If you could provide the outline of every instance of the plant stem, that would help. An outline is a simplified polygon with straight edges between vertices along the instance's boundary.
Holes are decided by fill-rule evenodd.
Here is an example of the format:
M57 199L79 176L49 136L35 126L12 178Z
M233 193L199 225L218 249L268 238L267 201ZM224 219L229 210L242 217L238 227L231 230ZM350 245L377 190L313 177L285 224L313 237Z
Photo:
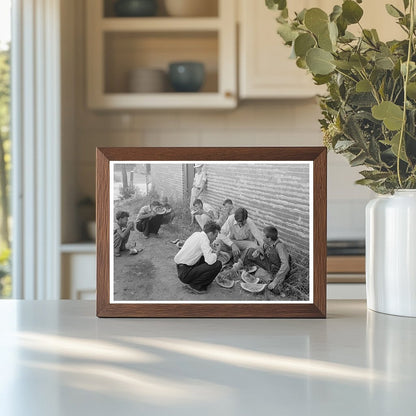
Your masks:
M347 78L348 78L354 82L355 83L357 83L357 80L347 74L344 73L337 68L335 68L335 71L339 73Z
M399 184L400 188L403 188L400 171L400 160L401 152L403 144L406 124L407 96L407 85L409 77L409 71L412 52L413 47L414 27L414 0L410 0L409 7L410 5L410 25L408 47L408 51L406 63L406 71L404 77L404 91L403 112L402 123L401 127L397 158L397 172Z
M360 75L361 75L363 79L367 80L370 85L372 94L378 105L379 103L380 105L380 100L376 89L374 85L370 80L366 73L364 68L363 67L361 72L360 70Z

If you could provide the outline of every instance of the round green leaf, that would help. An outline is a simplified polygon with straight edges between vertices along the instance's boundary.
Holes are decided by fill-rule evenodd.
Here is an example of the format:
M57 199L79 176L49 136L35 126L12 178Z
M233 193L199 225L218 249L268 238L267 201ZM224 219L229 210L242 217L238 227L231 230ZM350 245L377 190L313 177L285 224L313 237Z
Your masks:
M400 148L400 153L399 151L400 139L400 132L398 132L392 139L390 142L384 144L387 144L391 146L391 149L393 153L397 158L398 155L401 160L408 162L408 159L406 153L405 147L405 143L404 139Z
M342 9L343 11L342 15L346 21L350 24L358 23L360 20L363 14L363 9L354 1L350 0L346 0L342 5Z
M297 68L298 67L302 69L308 69L308 67L307 67L305 58L301 57L298 57L296 61Z
M316 35L318 35L327 29L328 20L328 16L322 9L318 8L312 8L307 10L305 14L304 23L309 30Z
M335 65L332 63L333 57L331 53L319 48L313 48L308 51L306 55L306 62L310 71L315 74L325 75L331 73L335 69Z
M298 13L295 12L296 16L296 20L297 20L302 23L304 22L304 19L307 9L303 8L305 9L303 9Z
M392 58L393 57L385 57L381 56L376 58L375 63L376 67L386 70L391 70L393 69L395 64Z
M331 39L328 28L323 32L321 32L318 36L318 44L320 48L325 50L329 52L331 52L334 50L333 46L334 46Z
M278 33L286 43L289 43L296 39L297 35L298 37L298 32L292 29L290 25L288 24L280 24L277 31Z
M331 80L331 75L318 75L318 74L313 76L313 79L316 85L320 85L329 84Z
M342 70L348 70L352 69L352 65L347 61L339 60L335 60L331 62L338 68Z
M350 62L353 67L359 70L363 69L368 63L366 59L362 56L358 54L353 54L355 55L352 55L349 62Z
M342 12L342 7L338 5L335 5L331 14L330 15L330 21L332 22L336 21L339 16L341 16Z
M294 47L296 55L296 56L304 58L309 49L313 48L316 44L315 39L308 33L304 33L299 35L296 39L294 43Z
M402 125L403 111L400 106L397 105L390 101L384 101L379 104L372 107L372 116L378 120L382 120L388 129L393 131L400 130Z
M356 85L356 91L359 92L371 92L371 83L367 80L364 79L364 80L359 81Z
M269 9L276 10L283 10L285 7L286 9L286 0L266 0L266 5Z
M328 25L329 35L331 39L332 44L335 46L337 41L338 35L338 28L336 24L337 23L331 22Z
M385 7L388 13L392 16L397 18L402 17L405 15L398 9L394 6L390 4L386 4Z
M337 26L340 36L344 36L345 35L348 24L348 23L345 18L342 15L338 17L338 18L336 21Z
M415 100L416 100L416 82L412 82L407 84L407 94L408 98Z

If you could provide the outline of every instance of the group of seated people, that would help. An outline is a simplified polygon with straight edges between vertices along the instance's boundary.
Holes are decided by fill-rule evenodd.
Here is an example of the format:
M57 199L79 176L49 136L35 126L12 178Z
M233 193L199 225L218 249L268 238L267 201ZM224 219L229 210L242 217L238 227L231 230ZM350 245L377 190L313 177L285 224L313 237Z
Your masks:
M213 220L222 226L228 218L234 211L234 207L233 203L231 199L226 199L223 203L222 207L217 213L211 205L207 203L203 203L201 199L195 199L191 211L192 218L191 225L196 221L202 230L206 222Z
M246 208L240 208L234 209L232 201L228 199L223 203L224 208L217 219L211 206L198 199L194 201L192 215L201 227L201 231L193 233L185 242L183 246L174 259L177 266L178 277L191 290L196 293L204 293L226 263L233 257L234 263L233 268L236 272L246 266L256 265L260 268L259 272L260 278L268 284L268 289L276 293L281 292L283 282L290 270L290 257L285 246L278 237L278 230L273 226L267 226L261 232L249 216Z
M256 274L267 284L268 289L276 293L281 292L283 282L290 270L290 257L285 246L278 237L278 230L273 226L264 227L262 233L248 214L247 209L241 207L234 210L233 202L229 199L224 200L222 209L216 213L210 204L204 203L199 198L193 202L192 223L196 220L202 231L195 232L188 238L174 258L179 279L192 291L199 294L205 293L208 287L226 264L233 261L233 268L236 272L247 266L256 265L260 268ZM149 238L151 233L157 237L161 225L171 222L176 215L169 204L167 198L163 198L161 202L155 200L141 208L134 223L128 221L129 216L128 212L120 211L116 213L116 222L114 230L114 256L120 256L120 251L125 250L131 230L135 228L143 234L144 238Z

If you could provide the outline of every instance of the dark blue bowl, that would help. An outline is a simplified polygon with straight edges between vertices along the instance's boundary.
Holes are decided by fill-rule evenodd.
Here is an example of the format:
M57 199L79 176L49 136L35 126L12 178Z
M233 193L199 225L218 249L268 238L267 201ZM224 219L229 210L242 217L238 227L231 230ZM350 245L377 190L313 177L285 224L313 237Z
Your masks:
M119 0L114 4L115 15L122 17L144 17L155 16L157 11L157 4L156 0Z
M183 61L185 62L174 62L169 65L169 79L174 90L178 92L196 92L200 90L204 82L205 76L205 69L203 63L197 62Z

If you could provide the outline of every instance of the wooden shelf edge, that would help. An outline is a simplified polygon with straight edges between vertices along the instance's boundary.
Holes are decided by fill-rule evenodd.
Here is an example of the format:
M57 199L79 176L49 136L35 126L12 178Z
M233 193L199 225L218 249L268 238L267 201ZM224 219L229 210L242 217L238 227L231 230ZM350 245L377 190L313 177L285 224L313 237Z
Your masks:
M192 31L196 32L209 31L216 31L220 29L221 25L221 19L214 17L179 18L169 17L141 18L105 18L101 19L101 29L106 32L116 31L121 32L131 31L138 32L167 32L172 31L179 32Z
M237 101L235 97L226 97L222 94L216 93L169 93L147 94L141 94L122 93L118 94L105 94L96 97L88 103L89 108L98 110L123 109L202 109L206 108L217 109L231 109L236 107Z
M87 242L69 243L62 243L60 247L60 251L61 253L70 254L81 253L90 254L88 253L95 254L96 252L96 246L95 242L89 242L85 241Z
M330 274L365 274L365 256L327 256L327 273Z

